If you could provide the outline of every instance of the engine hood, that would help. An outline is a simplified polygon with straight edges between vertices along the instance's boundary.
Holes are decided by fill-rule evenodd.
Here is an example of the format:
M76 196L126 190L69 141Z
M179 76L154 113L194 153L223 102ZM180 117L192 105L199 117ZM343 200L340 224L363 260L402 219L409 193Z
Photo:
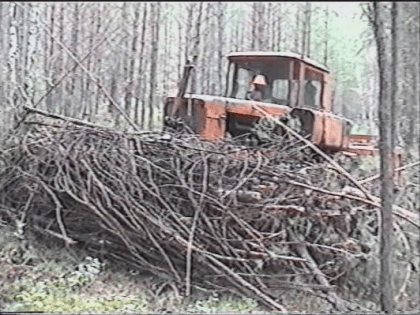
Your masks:
M263 115L259 111L255 109L255 106L258 106L263 109L270 114L278 118L290 112L292 108L288 106L256 101L230 98L218 96L205 95L197 94L185 94L185 98L200 100L206 103L216 103L225 106L226 112L232 114L242 115L256 117L262 117Z

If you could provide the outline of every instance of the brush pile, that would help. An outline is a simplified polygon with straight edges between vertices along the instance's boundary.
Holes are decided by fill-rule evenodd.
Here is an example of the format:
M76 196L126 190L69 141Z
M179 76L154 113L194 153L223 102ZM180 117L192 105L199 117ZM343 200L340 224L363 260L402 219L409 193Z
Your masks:
M24 221L27 227L65 242L67 246L82 245L94 255L124 262L132 267L156 273L188 296L195 286L235 290L259 300L270 308L285 311L281 303L281 291L289 289L304 290L325 298L337 309L344 310L346 302L337 295L339 288L345 285L350 271L354 266L365 263L376 239L377 227L375 206L361 195L342 193L343 188L351 185L348 179L317 158L314 153L301 142L286 135L275 139L261 148L247 148L234 140L210 143L201 141L193 135L175 133L155 134L129 134L63 120L44 118L25 122L26 135L19 144L12 163L0 174L0 212L15 221Z

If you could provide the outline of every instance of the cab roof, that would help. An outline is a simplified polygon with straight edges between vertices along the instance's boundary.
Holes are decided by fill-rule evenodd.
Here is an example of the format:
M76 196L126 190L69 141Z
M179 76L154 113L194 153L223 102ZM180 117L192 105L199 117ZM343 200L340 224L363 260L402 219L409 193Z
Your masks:
M328 73L331 72L327 68L313 60L296 53L290 52L283 52L263 51L252 51L248 52L234 52L230 53L227 57L230 61L231 58L240 57L278 57L294 59L302 61L309 65L310 65Z

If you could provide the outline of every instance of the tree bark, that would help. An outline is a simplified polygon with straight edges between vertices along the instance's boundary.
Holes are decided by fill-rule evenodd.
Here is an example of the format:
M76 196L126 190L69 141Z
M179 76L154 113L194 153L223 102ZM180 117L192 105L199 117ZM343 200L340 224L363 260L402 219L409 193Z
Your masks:
M156 3L152 3L152 38L151 61L150 75L149 108L149 117L148 126L149 130L152 130L154 126L154 120L153 122L154 114L154 96L157 86L157 79L156 72L158 57L159 28L160 3L158 2Z
M224 40L225 18L224 13L225 9L225 5L221 2L218 2L218 26L219 24L218 31L218 64L217 62L218 68L217 67L218 75L218 95L222 95L223 91L223 84L224 78L223 74L224 72L222 67L223 63L223 58Z
M131 107L133 96L134 77L135 65L135 61L137 54L137 46L138 34L139 20L140 12L139 3L134 3L135 7L134 12L134 18L132 26L132 33L131 52L130 56L127 83L125 91L125 101L124 99L126 113L130 116L131 111ZM136 107L134 110L134 116L137 117Z
M279 14L278 12L277 30L278 34L277 35L277 50L280 51L281 51L282 47L282 4L280 1L278 4Z
M73 54L77 57L78 53L78 49L77 48L78 44L79 26L79 3L76 2L72 5L74 6L73 11L72 22L71 45L71 50ZM76 91L76 70L72 76L70 84L68 88L66 97L67 99L67 104L64 110L65 116L69 116L78 112L75 104L74 100L78 98L75 97ZM68 58L71 67L75 67L76 63Z
M407 152L410 157L411 155L411 150L415 143L415 139L418 138L418 132L416 133L416 125L417 127L417 131L419 131L418 123L419 113L415 111L420 107L420 89L419 85L420 61L419 62L420 54L420 22L418 17L417 22L412 21L409 29L410 43L412 48L409 50L413 58L409 58L409 62L414 61L414 65L409 65L411 70L412 82L411 87L412 97L410 109L408 110L409 114L408 122L407 143ZM416 6L413 11L415 16L420 17L420 7L419 3L411 3Z
M11 2L9 5L9 26L8 41L9 47L8 63L8 74L7 81L9 85L9 93L8 98L11 107L15 107L17 102L17 91L16 91L18 83L17 68L18 44L18 39L17 16L17 9L15 3Z
M66 4L66 3L61 2L63 3L60 3L59 26L59 38L60 42L63 42L64 38L64 12ZM65 96L63 95L65 92L65 85L59 86L57 103L58 107L57 111L61 114L64 114L65 110L64 111L65 105L65 100L64 102ZM58 63L58 69L60 70L60 74L65 74L66 55L63 50L63 49L60 48L60 57Z
M398 88L397 77L397 67L398 63L397 46L398 27L397 22L398 12L397 3L392 1L391 18L391 52L392 56L391 77L391 87L390 92L391 102L390 106L391 132L391 147L392 153L395 149L395 142L397 138L397 124L396 126L397 117L396 108ZM393 165L392 169L394 173L395 165L395 160L393 155Z
M258 50L262 50L266 45L265 46L266 40L265 27L265 18L264 14L265 8L265 3L261 2L257 2L257 9L258 7L257 14L257 21L258 25L257 32L257 48Z
M141 87L144 80L143 67L143 56L145 44L145 39L147 19L147 3L144 3L143 8L142 28L141 33L140 51L139 56L139 66L138 68L139 78L136 83L136 89L135 110L134 108L135 114L134 119L137 126L138 124L138 114L140 99L140 95L144 95L144 91L141 91ZM144 108L144 101L142 102L141 121L140 126L143 130L144 126L145 113ZM145 96L142 96L143 101Z
M104 13L104 7L102 3L98 3L97 17L96 22L96 34L100 34L102 27L102 16ZM101 53L97 51L95 55L95 64L97 76L99 77L101 76L102 68L102 62ZM101 93L101 89L98 84L96 91L95 106L95 115L98 115L99 111L99 106L102 94Z
M178 45L178 64L177 68L178 72L178 76L177 74L178 82L181 78L182 72L182 44L181 46L182 40L182 23L178 20L177 19L178 31L178 40L179 44Z
M52 75L52 66L48 64L48 60L51 64L52 57L54 53L54 40L45 32L44 54L45 53L44 67L45 85L47 90L51 89L52 85L53 85L52 80L53 80ZM53 36L55 34L54 29L55 7L55 3L51 3L51 4L47 6L45 16L47 21L48 17L48 11L50 11L50 31ZM48 112L52 113L57 109L52 107L53 100L52 98L53 96L51 92L45 99L45 105ZM47 9L50 8L50 10ZM49 48L48 46L49 43Z
M300 26L301 22L300 21L300 7L298 3L296 5L296 25L295 29L296 29L294 33L295 33L294 46L295 52L298 53L299 51L299 42Z
M377 49L379 76L379 107L380 155L381 183L381 202L382 202L380 226L380 302L382 311L392 314L394 309L393 280L392 256L393 222L392 211L393 193L392 151L392 137L391 126L392 122L391 113L391 100L389 91L390 87L390 73L391 71L387 56L389 52L386 46L385 13L385 8L383 3L373 2L373 13L374 31Z
M28 28L26 58L25 66L26 66L25 73L26 71L25 84L25 91L30 100L33 105L34 99L37 87L36 86L36 82L35 65L36 61L35 56L37 52L38 40L38 30L37 26L38 14L38 3L28 3L29 14L29 18L27 22Z
M87 79L86 86L86 104L84 116L88 116L88 121L93 121L94 117L94 110L93 103L91 97L90 87L91 81L88 77ZM93 47L94 32L96 19L95 16L96 11L95 8L97 6L92 6L91 9L90 22L89 29L88 34L89 32L89 52L92 51ZM92 72L92 56L89 56L87 62L87 69ZM98 34L100 33L95 33Z
M326 3L325 14L325 20L324 24L325 26L324 45L324 65L327 66L328 62L328 49L329 31L329 5L330 4Z
M5 87L3 83L4 82L3 77L4 79L3 70L3 63L6 58L2 58L4 59L0 61L0 118L0 134L5 134L7 127L7 120L5 116L5 111L6 113L7 106L5 98ZM0 32L0 51L3 56L8 56L7 52L4 46L4 38L5 32ZM3 2L0 2L0 29L4 29L3 11L5 6L3 6ZM2 140L0 136L0 141Z
M197 85L197 78L199 62L198 58L199 56L201 28L201 22L202 10L203 2L200 2L199 5L195 29L194 43L192 51L193 55L193 63L195 67L191 76L191 93L196 93Z
M311 7L311 2L307 2L307 40L307 56L310 57L311 53L311 16L312 12Z
M253 2L252 9L252 16L251 25L252 29L251 40L251 50L255 50L257 45L256 46L257 29L258 25L257 24L258 17L257 8L258 4L255 2Z

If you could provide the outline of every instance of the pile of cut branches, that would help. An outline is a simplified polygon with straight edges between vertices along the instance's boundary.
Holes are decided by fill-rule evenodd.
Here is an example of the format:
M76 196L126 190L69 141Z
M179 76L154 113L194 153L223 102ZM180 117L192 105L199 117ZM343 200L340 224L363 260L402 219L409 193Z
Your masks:
M336 288L345 285L347 276L352 267L367 261L377 231L365 230L365 225L376 221L376 204L362 195L344 193L342 188L353 185L349 179L324 163L314 162L316 154L308 149L305 143L286 135L276 139L264 148L247 148L233 141L205 142L192 135L169 133L162 134L146 133L129 134L57 118L34 119L25 121L26 136L22 138L9 165L1 175L0 188L0 213L43 234L60 239L68 246L82 245L94 255L123 261L133 267L152 272L166 279L176 288L189 295L194 285L235 290L257 299L272 309L286 311L281 302L281 291L287 289L304 290L325 298L338 310L346 309L346 302L338 296Z

